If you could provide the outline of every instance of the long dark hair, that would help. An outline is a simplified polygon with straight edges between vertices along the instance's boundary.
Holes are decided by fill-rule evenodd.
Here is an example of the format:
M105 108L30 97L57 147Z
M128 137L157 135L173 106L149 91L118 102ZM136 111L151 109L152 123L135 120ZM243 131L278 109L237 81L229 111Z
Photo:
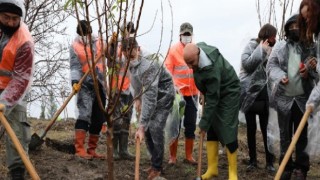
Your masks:
M320 0L303 0L300 5L299 12L298 22L300 31L300 40L305 44L312 44L313 40L313 36L315 33L316 37L320 31ZM308 14L309 12L308 18L310 18L308 24L306 21L302 16L301 11L304 6L308 6Z
M262 41L260 40L265 40L273 36L276 36L277 32L277 29L273 26L272 25L267 23L268 24L266 24L263 26L261 28L258 34L258 38L255 40L258 42Z

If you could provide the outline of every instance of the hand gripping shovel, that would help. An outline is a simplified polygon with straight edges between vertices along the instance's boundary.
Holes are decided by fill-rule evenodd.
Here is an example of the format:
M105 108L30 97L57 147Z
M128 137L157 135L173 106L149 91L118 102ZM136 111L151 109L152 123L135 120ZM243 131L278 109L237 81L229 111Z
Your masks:
M136 138L136 152L135 167L135 180L139 180L139 173L140 157L140 138Z
M274 179L277 180L279 180L282 174L289 159L292 153L304 127L312 110L311 108L307 108L306 112L305 112L301 121L294 135L292 140L284 157L281 163Z
M0 118L1 122L5 128L14 145L22 160L26 168L30 175L33 180L40 180L40 178L34 168L31 162L27 156L26 152L24 151L22 146L16 135L5 117L1 111L0 113Z
M61 113L72 98L77 92L73 89L71 93L60 108L54 115L50 121L48 125L45 129L43 133L39 136L38 134L34 133L31 138L30 144L29 145L29 149L32 150L30 151L35 150L42 145L44 141L43 139L46 135L47 133L55 122L58 117ZM90 72L90 69L86 71L86 72L82 77L79 82L78 85L81 86L81 85ZM100 59L102 55L99 55L99 56L95 58L95 64Z

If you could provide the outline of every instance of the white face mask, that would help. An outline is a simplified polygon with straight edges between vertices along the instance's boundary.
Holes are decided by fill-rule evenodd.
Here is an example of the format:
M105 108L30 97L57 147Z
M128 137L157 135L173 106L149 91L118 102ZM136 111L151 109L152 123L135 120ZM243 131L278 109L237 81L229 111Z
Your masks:
M135 67L139 64L139 60L137 59L133 59L135 60L130 60L130 67Z
M183 43L185 45L189 43L191 43L192 39L192 36L187 36L181 35L181 43Z

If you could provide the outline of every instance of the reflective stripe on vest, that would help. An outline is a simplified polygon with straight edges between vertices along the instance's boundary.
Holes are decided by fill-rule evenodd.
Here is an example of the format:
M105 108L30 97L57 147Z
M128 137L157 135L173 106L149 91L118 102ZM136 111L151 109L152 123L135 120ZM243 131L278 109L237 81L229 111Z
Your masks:
M18 30L14 33L4 48L3 51L0 64L0 89L5 89L10 81L11 81L16 57L18 49L22 46L27 42L33 42L32 36L28 30L28 27L22 22L20 22L20 26Z
M92 66L92 59L91 61L92 53L89 45L85 45L78 41L74 41L73 46L73 48L82 66L82 70L84 73L88 71L89 69L89 65L91 66ZM95 52L94 57L96 57L103 53L101 47L101 40L96 40L95 47L92 47L94 52ZM101 60L96 63L96 67L98 67L101 73L102 71L103 73L103 63ZM87 59L88 56L88 61ZM89 62L89 64L87 63Z
M183 55L183 49L184 47L181 42L171 47L170 51L171 55L172 58L165 60L172 61L169 63L173 63L173 70L172 75L175 86L178 88L183 96L190 96L197 95L198 91L195 84L193 76L193 70L188 67L184 60Z

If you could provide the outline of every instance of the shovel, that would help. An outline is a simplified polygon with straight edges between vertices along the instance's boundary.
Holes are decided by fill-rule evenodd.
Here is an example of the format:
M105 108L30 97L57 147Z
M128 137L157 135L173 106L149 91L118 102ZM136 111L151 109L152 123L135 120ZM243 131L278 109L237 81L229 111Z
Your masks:
M30 175L33 180L40 180L40 178L32 164L30 160L27 156L26 152L24 151L22 146L16 135L5 117L1 111L0 113L0 118L1 122L5 128L14 145L22 160L26 168Z
M197 178L196 176L195 180L201 180L201 171L202 157L203 141L205 134L202 134L201 132L200 137L199 147L198 158L197 173ZM202 112L201 116L203 116L205 102L204 101L204 95L201 94L202 104L201 103L202 107Z
M202 134L200 134L199 150L198 154L198 158L197 173L197 178L196 176L195 180L201 180L201 171L202 157L203 141L204 135Z
M202 157L203 141L205 134L202 134L201 132L200 137L199 147L198 158L197 173L197 178L196 176L195 180L201 180L201 171ZM202 105L201 103L202 107L202 112L201 116L203 116L205 102L204 101L204 97L201 93Z
M136 152L135 167L135 180L139 180L139 173L140 157L140 139L138 138L136 138Z
M35 133L31 136L31 140L29 146L30 151L35 150L43 144L44 142L43 138L45 137L47 133L50 129L66 106L72 98L77 92L73 89L71 93L60 108L54 115L50 121L48 125L45 129L43 133L39 136L39 135ZM90 69L86 71L86 72L79 81L78 85L81 86L81 85L90 72ZM99 55L99 56L95 58L95 63L100 59L102 55Z
M274 179L275 180L279 180L282 174L289 159L292 153L304 127L312 110L311 108L308 108L304 114L302 119L294 135L292 140L284 157L281 163Z

